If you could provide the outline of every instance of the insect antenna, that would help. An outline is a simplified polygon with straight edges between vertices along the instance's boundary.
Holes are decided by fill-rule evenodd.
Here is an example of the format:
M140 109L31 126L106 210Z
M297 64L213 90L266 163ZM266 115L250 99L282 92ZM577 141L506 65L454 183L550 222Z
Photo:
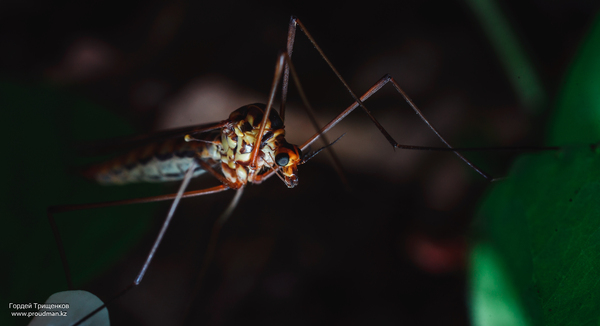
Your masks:
M313 152L305 154L302 159L302 161L298 164L304 164L318 154L323 150L331 146L340 140L346 133L344 133L334 141L332 143L328 144L317 150Z

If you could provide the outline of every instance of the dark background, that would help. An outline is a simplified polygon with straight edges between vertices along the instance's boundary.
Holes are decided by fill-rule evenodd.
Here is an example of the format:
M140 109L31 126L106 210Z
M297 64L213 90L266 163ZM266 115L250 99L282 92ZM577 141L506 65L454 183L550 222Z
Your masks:
M454 146L509 146L540 143L548 115L564 74L598 7L593 1L502 1L499 5L530 56L547 95L539 114L531 114L521 105L493 49L468 5L460 1L376 1L331 5L321 1L286 4L279 2L255 4L235 1L173 2L150 1L24 2L11 1L0 3L0 76L5 83L37 87L43 84L99 105L128 121L139 132L220 120L242 104L266 100L278 51L284 49L289 15L299 17L355 91L361 94L386 73L390 73ZM247 187L243 200L223 230L216 255L198 294L190 290L201 264L212 223L227 204L233 192L184 201L143 284L117 302L110 310L112 324L182 324L186 305L193 301L190 320L204 324L383 324L468 324L467 298L468 242L474 209L488 183L451 154L394 151L362 113L356 113L331 132L330 140L347 133L334 148L340 155L352 191L346 191L323 153L300 169L300 186L289 190L276 179ZM324 124L353 101L299 31L293 59L308 96ZM439 142L392 90L385 90L366 105L401 144L440 146ZM141 265L168 204L153 208L154 226L134 252L118 258L120 262L93 281L79 286L106 299L129 283ZM290 142L300 144L312 133L293 93L286 123ZM468 156L496 178L505 175L512 156L475 153ZM7 122L7 135L19 134L25 126ZM216 183L207 176L191 186L196 190ZM177 184L160 189L162 193L175 191ZM69 146L79 143L78 139L65 139ZM90 136L98 140L108 136L100 133ZM23 206L35 199L19 198ZM137 196L133 190L125 198ZM103 240L111 242L111 232ZM41 176L40 185L49 182Z

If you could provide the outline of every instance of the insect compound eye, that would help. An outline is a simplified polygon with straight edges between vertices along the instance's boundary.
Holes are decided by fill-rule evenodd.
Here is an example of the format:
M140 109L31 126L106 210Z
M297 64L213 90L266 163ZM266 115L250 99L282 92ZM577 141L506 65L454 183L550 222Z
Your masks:
M289 162L290 158L288 154L286 153L278 153L275 158L275 162L280 166L286 166Z

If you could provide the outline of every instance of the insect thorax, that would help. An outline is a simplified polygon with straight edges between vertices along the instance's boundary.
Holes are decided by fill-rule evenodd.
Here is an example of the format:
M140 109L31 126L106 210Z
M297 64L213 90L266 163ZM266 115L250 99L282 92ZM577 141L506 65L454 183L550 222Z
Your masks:
M220 150L222 171L225 177L231 182L239 185L243 185L254 180L249 180L249 166L251 163L251 154L254 147L266 106L263 104L251 104L240 108L231 113L229 119L230 123L222 129L221 138L221 146ZM258 151L257 168L258 174L268 171L270 167L275 165L275 157L278 147L287 143L284 138L285 132L283 122L275 110L271 110L265 128L265 132L260 145L260 150Z

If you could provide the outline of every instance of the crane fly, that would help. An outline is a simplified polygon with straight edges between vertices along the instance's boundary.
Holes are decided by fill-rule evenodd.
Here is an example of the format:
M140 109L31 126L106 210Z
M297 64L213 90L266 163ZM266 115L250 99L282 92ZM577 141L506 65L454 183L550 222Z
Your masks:
M137 148L127 155L88 169L85 174L103 184L119 184L139 182L153 182L182 181L178 191L174 194L93 204L58 206L49 208L49 216L69 286L73 288L68 262L53 215L67 211L157 201L172 200L171 208L144 262L129 286L113 298L109 298L105 304L90 312L79 323L92 316L129 290L141 284L156 252L182 198L207 195L232 189L237 191L230 205L215 225L205 257L204 269L209 264L220 227L231 213L247 184L259 184L275 175L290 189L301 183L298 172L299 167L323 149L328 151L340 176L344 178L341 166L326 135L336 125L357 108L361 108L394 149L427 150L449 150L485 179L492 182L493 178L464 157L460 152L471 149L454 148L441 136L397 83L391 75L385 75L360 97L354 93L300 21L293 16L289 25L286 51L279 54L269 96L266 104L250 104L233 111L228 119L216 123L175 129L127 139L117 146ZM317 123L314 112L303 91L291 60L297 28L303 32L349 93L354 102L323 127ZM399 144L369 111L363 102L387 84L391 85L421 119L446 146L441 148ZM290 77L298 91L316 133L302 144L291 144L285 138L285 107ZM204 173L210 174L220 182L218 186L186 192L190 179ZM309 147L320 138L327 145L315 152L310 152ZM281 94L281 106L278 112L274 107L275 97L278 90Z

